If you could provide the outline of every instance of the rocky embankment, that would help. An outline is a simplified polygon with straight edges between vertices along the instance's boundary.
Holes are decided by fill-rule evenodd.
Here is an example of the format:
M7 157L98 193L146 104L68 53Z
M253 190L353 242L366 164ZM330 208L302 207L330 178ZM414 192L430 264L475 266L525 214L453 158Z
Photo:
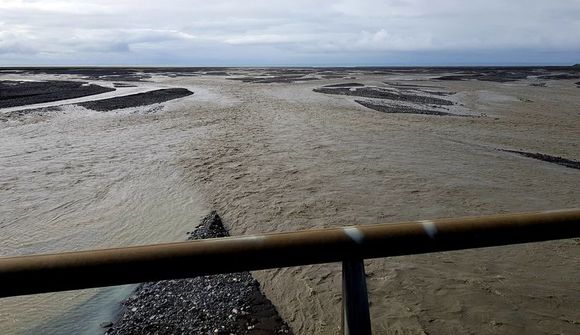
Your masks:
M249 272L227 274L147 283L139 286L132 296L123 303L123 310L115 323L107 325L106 335L151 334L250 334L255 335L278 334L292 334L291 330L278 314L277 310L261 291L258 283ZM190 235L189 239L201 239L229 236L218 214L213 212L202 220L201 225Z

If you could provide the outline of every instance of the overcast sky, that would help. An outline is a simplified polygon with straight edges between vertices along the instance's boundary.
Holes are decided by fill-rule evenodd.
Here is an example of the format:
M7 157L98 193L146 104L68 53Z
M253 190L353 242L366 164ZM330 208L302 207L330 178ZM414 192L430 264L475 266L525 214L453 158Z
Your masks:
M0 66L21 65L217 65L225 66L256 65L395 65L552 64L580 63L580 0L344 0L340 1L308 0L275 1L271 0L236 1L214 0L195 1L187 0L112 0L67 1L0 0Z

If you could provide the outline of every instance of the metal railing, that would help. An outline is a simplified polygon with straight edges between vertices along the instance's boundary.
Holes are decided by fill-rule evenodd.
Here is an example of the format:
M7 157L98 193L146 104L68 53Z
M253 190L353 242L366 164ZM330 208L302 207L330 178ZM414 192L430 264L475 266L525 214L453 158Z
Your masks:
M214 274L336 262L343 262L343 327L345 334L370 334L371 330L363 259L486 247L580 237L580 209L563 210L434 220L426 220L392 224L377 224L270 234L220 238L165 244L53 254L0 258L0 297L4 297L171 279L183 278Z

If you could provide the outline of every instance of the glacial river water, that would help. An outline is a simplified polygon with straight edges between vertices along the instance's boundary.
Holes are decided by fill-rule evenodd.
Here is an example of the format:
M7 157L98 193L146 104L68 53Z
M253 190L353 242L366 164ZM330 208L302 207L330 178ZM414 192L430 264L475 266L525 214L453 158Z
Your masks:
M100 113L72 107L51 114L0 124L0 256L9 256L183 240L209 210L217 209L233 235L380 222L577 207L580 202L580 171L503 152L497 148L540 152L576 159L580 158L579 90L566 80L541 89L526 85L471 82L412 82L446 87L468 112L486 117L447 117L389 114L369 110L355 103L352 97L317 94L312 89L328 83L341 83L340 79L297 83L255 84L209 77L155 78L159 85L190 88L196 94L166 103L164 108L143 107L128 111ZM580 247L575 239L541 244L368 261L367 267L373 327L378 332L507 334L518 332L545 334L556 329L569 333L578 332ZM0 334L92 334L102 332L98 324L111 320L121 301L133 287L120 287L0 299ZM340 323L340 265L333 264L255 272L264 290L297 334L336 334ZM381 86L386 76L354 74L359 82ZM425 79L401 75L393 80Z
M67 113L36 122L0 125L0 193L0 255L5 256L101 248L183 240L207 211L198 193L183 180L183 172L178 166L177 152L189 138L178 118L138 114L120 115L82 111L67 107ZM98 332L100 323L110 320L120 300L130 292L130 287L47 294L3 299L0 305L0 333L91 334Z

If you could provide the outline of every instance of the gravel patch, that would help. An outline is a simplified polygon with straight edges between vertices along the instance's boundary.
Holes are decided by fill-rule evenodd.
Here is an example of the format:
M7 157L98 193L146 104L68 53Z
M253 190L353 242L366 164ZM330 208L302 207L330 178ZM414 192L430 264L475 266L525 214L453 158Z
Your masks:
M330 88L343 87L363 87L366 85L359 83L340 83L342 84L325 85L324 87Z
M36 82L30 81L0 81L0 108L14 107L40 103L50 102L87 96L113 91L116 89L77 81L40 81Z
M313 92L328 94L353 96L369 98L386 99L396 101L416 103L420 104L439 105L454 105L452 101L434 97L396 92L389 90L378 88L372 88L368 87L352 89L350 88L329 88L321 87L323 88L314 89Z
M450 113L433 110L421 109L414 108L409 106L404 106L400 105L394 106L376 104L366 101L356 100L354 101L365 107L378 111L386 113L416 114L426 115L445 116L463 116Z
M124 309L116 322L103 326L108 328L106 335L169 334L249 334L256 335L279 334L292 334L291 330L278 314L276 309L260 290L259 283L247 272L234 273L141 284L134 294L123 303ZM229 236L219 216L212 211L190 235L190 240Z
M439 89L443 87L437 86L422 85L410 84L406 84L395 82L396 83L390 82L384 82L384 84L391 86L406 88L434 88Z
M265 77L253 77L231 78L227 79L240 81L250 83L291 83L299 81L306 81L319 80L319 78L309 77L304 78L301 74L296 76L291 75L289 76Z
M108 111L125 108L142 106L165 102L171 100L191 95L194 93L184 88L172 88L170 89L162 89L141 93L107 99L98 100L79 103L80 106L97 111Z
M46 107L29 109L0 113L0 122L19 121L23 121L28 119L41 117L45 116L50 113L55 112L61 111L63 109L59 106L53 106L51 107Z
M117 82L113 83L113 85L115 88L122 88L137 87L136 85L125 83L120 83Z
M570 168L575 169L580 169L580 161L570 160L562 157L549 155L540 153L534 153L515 150L497 149L504 152L514 153L523 156L539 160L556 164Z
M580 77L580 75L578 74L565 73L563 74L556 74L540 76L538 78L542 79L551 80L562 80L575 79L579 79Z

